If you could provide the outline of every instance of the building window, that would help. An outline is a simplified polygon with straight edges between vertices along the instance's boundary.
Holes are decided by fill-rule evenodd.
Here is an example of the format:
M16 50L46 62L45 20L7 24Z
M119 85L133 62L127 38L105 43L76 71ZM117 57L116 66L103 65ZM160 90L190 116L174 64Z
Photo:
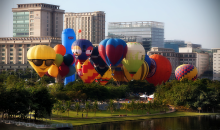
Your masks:
M30 14L33 14L35 12L31 11L30 10Z
M10 51L13 51L13 49L10 49Z
M34 18L34 15L30 15L30 18Z
M21 54L23 53L19 53L19 56L23 55Z
M13 57L10 57L10 60L13 60Z
M23 58L19 57L17 58L20 60Z
M18 64L21 64L21 61L18 61Z
M5 56L5 53L2 53L2 56Z
M2 60L5 60L5 57L2 57Z
M34 31L34 28L30 28L30 31Z
M22 51L22 49L19 49L19 51Z
M10 61L10 64L13 64L13 61Z
M29 21L33 23L35 21L33 19Z
M30 32L30 35L34 35L34 32Z
M20 47L22 47L22 44L17 45Z
M10 56L13 56L13 53L10 53Z
M34 26L33 22L32 24L31 22L30 26Z
M10 45L10 47L13 47L13 45Z
M27 47L30 47L30 44L27 44Z
M48 23L47 26L48 28Z
M5 47L5 45L2 45L2 47Z
M58 21L56 21L56 24L58 24Z

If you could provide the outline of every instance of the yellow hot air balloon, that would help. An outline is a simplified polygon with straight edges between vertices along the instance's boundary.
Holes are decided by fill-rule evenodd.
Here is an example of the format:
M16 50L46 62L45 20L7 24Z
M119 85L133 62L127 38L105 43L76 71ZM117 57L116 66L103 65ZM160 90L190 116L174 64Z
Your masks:
M34 46L29 49L27 53L27 58L30 64L38 74L41 77L45 76L44 75L48 70L54 62L56 57L56 54L53 48L50 47L45 45L36 45L38 46Z
M145 50L143 46L139 43L135 42L128 42L127 44L128 50L126 56L122 61L122 63L129 73L133 75L134 74L135 74L143 63L144 63L145 59Z
M135 80L144 80L148 74L149 70L149 68L147 62L144 61L144 62L141 66L136 73L136 74L133 75L133 77L131 77L130 73L126 70L124 66L123 67L124 72L125 76L128 81Z

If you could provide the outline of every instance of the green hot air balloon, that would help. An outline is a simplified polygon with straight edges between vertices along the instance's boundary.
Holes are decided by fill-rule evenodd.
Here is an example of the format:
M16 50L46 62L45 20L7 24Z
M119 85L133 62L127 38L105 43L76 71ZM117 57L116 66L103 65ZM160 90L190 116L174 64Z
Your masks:
M123 60L122 63L127 70L131 75L133 78L133 76L138 70L143 63L144 63L145 59L145 50L143 46L139 43L135 42L128 42L127 44L128 50L126 56Z

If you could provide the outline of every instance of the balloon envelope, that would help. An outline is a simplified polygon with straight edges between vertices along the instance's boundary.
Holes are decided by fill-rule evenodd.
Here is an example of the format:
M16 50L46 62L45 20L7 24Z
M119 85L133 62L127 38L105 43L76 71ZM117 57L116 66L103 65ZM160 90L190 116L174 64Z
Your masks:
M143 46L139 43L135 42L128 42L127 44L128 50L126 56L122 61L122 63L129 73L134 74L135 74L143 63L144 63L145 59L145 50Z
M56 54L56 57L55 62L54 62L57 67L58 67L62 64L63 60L63 56L60 54Z
M149 74L146 79L149 83L151 83L155 85L153 86L159 85L163 82L167 82L165 81L169 80L170 76L171 76L172 68L170 61L165 57L161 55L155 54L153 55L151 55L150 58L151 58L155 61L156 65L156 70L154 74L149 76Z
M89 59L88 59L83 63L82 68L82 73L84 73L80 76L84 83L92 83L99 74L94 68L92 64L91 64Z
M90 57L91 57L90 60L90 61L93 65L97 72L102 76L104 75L107 70L108 72L109 67L108 66L104 61L99 54L98 49L98 47L95 47L94 46L93 51Z
M65 77L69 72L69 67L65 65L63 65L59 66L59 70L58 68L59 71L59 75L60 73L61 77Z
M96 81L100 83L102 85L103 85L107 84L110 79L111 79L112 75L112 73L110 69L108 69L102 77L100 74L96 77Z
M147 54L145 56L145 60L147 63L149 68L150 68L151 62L151 60Z
M45 76L44 75L48 70L51 66L55 60L56 58L56 54L54 50L54 49L49 46L43 45L36 45L38 46L34 46L29 49L27 53L27 58L30 64L38 74L41 77Z
M88 40L82 39L78 39L80 40L76 40L72 45L71 48L72 52L79 61L83 61L87 60L87 58L91 55L93 50L93 46L91 42Z
M56 65L52 65L48 70L48 74L53 77L57 77L58 73L59 73L58 68Z
M192 65L188 64L183 64L179 66L178 66L175 71L175 75L176 79L181 81L182 80L185 78L190 79L188 80L192 80L194 81L197 77L198 72L196 67Z
M76 70L75 66L71 66L73 65L69 66L69 73L65 76L68 77L72 75L75 74Z
M128 81L135 80L144 80L148 74L149 70L149 69L148 65L145 61L138 70L133 76L132 78L129 72L128 72L124 66L123 67L124 72L125 76Z
M106 40L102 40L99 45L98 48L99 53L102 58L108 66L109 66L113 69L119 64L121 63L122 59L126 56L127 50L127 45L124 40L118 39L104 39Z
M73 55L69 54L65 54L63 58L63 61L65 65L69 66L73 63L74 59Z
M66 48L62 45L61 44L57 44L54 48L54 49L57 55L58 54L62 54L60 55L64 56L66 52Z

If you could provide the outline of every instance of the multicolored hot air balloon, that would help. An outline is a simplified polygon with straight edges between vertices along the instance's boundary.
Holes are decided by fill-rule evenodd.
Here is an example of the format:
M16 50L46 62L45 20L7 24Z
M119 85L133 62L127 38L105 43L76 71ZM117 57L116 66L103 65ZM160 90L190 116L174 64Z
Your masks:
M88 57L92 54L93 48L93 47L92 43L88 40L82 39L78 39L80 40L75 40L77 41L73 42L71 49L76 58L81 62L83 62L88 59Z
M172 69L172 67L170 61L165 57L161 55L155 54L153 55L151 55L150 58L154 60L151 61L151 65L150 69L152 68L154 70L151 70L150 71L146 79L148 82L154 84L154 86L159 85L162 83L167 81L167 79L168 81L171 75ZM154 65L154 61L155 63L157 65Z
M149 68L150 68L151 62L151 60L147 54L145 56L145 60L147 63Z
M29 49L27 53L27 58L30 64L38 74L41 77L45 76L44 75L53 64L56 58L56 54L54 50L54 49L49 46L43 45L36 45L38 46L34 46Z
M111 69L113 71L116 67L117 65L121 63L122 59L126 56L127 50L127 45L124 40L118 39L104 39L106 40L102 40L99 45L98 48L99 53L102 58L105 62Z
M93 51L90 57L90 61L93 65L97 72L102 76L106 73L107 70L108 72L109 67L108 66L104 61L99 54L98 49L98 47L94 47L93 50Z
M113 73L112 77L115 82L119 84L125 82L126 82L126 77L125 79L123 68L123 64L120 63L115 69L113 72Z
M135 42L128 42L127 44L128 50L126 56L122 61L122 63L128 72L133 75L134 74L135 74L143 63L144 63L145 59L145 50L143 46L139 43Z
M99 74L94 68L92 64L91 64L89 59L88 59L83 63L82 68L82 75L80 77L83 81L85 83L92 83Z
M133 76L132 78L130 74L126 69L123 65L123 67L124 73L127 80L127 81L136 80L144 80L148 74L149 70L149 68L147 62L144 62L138 70Z
M188 80L193 80L193 81L197 78L197 74L198 74L197 68L192 65L188 64L183 64L179 66L178 66L175 71L175 75L176 79L181 81L182 80L185 78L190 79Z
M110 80L112 76L112 71L111 73L110 67L105 73L102 77L100 74L97 76L95 80L97 81L95 82L99 82L102 86L103 85L107 84L109 80Z

